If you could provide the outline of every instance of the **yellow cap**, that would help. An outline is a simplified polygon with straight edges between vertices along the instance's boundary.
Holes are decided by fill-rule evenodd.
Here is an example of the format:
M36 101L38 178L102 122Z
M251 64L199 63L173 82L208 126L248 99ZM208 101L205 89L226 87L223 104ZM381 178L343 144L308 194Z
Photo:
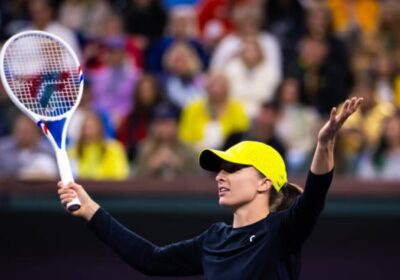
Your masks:
M203 169L216 172L220 171L221 163L225 161L233 163L253 166L265 176L271 180L272 184L278 192L287 181L287 175L284 161L280 154L272 147L263 143L254 141L243 141L224 151L209 149L203 150L200 155L199 162L200 160L200 165Z

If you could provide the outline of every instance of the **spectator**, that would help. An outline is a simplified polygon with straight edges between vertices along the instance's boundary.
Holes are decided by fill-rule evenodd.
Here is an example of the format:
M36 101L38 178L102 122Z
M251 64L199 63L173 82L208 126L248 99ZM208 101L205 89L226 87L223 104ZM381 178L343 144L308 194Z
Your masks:
M300 0L286 0L284 1L263 1L263 5L264 13L266 16L265 30L271 32L278 40L282 50L284 61L284 65L287 65L289 60L293 59L293 48L299 41L305 30L305 11Z
M25 27L29 24L29 13L27 8L29 0L20 0L18 1L0 1L0 41L5 40Z
M205 78L201 70L201 63L195 51L187 43L181 42L176 42L169 48L164 57L164 64L165 74L163 80L167 100L181 110L183 108L190 102L204 95L204 83Z
M20 115L16 120L13 128L13 132L12 136L5 137L0 140L0 177L13 177L21 179L55 179L58 175L57 166L53 150L49 144L42 136L40 131L36 124L26 116Z
M314 147L314 142L319 124L319 119L318 114L313 107L304 105L300 101L300 84L298 80L289 76L282 83L278 91L277 96L280 106L280 116L277 121L276 126L276 134L283 141L284 145L287 149L286 156L287 169L290 174L294 174L307 171L303 167L308 165L308 161Z
M85 121L87 113L91 111L95 111L99 116L102 122L104 128L105 134L107 138L115 138L115 129L111 121L109 116L103 111L99 109L92 106L92 97L93 99L92 86L90 80L86 79L84 83L84 87L80 103L73 115L68 126L68 130L67 134L68 138L68 144L72 145L76 144L81 135L83 125Z
M102 38L115 37L120 37L124 38L125 42L125 49L127 54L130 61L134 67L144 68L144 63L143 52L140 46L135 37L129 34L124 30L123 19L121 16L115 13L111 13L104 21L103 29Z
M301 91L300 99L303 104L315 107L322 116L329 114L331 107L336 106L343 101L348 95L348 87L345 73L336 65L336 61L328 58L328 47L325 41L309 37L304 37L300 43L299 55L289 73L300 81Z
M92 106L106 113L110 118L115 128L117 128L130 111L132 103L131 100L132 96L131 96L137 80L140 76L140 70L134 67L127 59L127 53L125 49L126 42L124 37L110 37L104 39L102 43L105 51L104 56L104 66L93 70L88 73L89 78L92 84L93 100Z
M391 102L397 105L400 105L400 76L397 72L397 67L395 59L388 53L381 53L376 56L372 62L373 71L374 77L377 81L377 97L381 100L385 102Z
M343 168L345 172L353 172L358 163L361 154L366 150L371 149L377 145L381 134L384 121L386 118L393 114L395 108L393 104L391 103L379 101L376 95L376 82L369 77L365 77L362 79L358 80L354 87L352 95L364 98L363 102L359 109L346 123L343 127L342 133L338 144L343 161Z
M351 61L351 69L354 81L355 80L359 80L357 79L361 78L372 71L373 67L372 65L376 55L375 53L372 53L366 48L360 44L359 46L355 47L356 51L353 56L352 54Z
M153 75L147 74L140 78L136 85L132 98L132 108L129 114L125 117L120 126L117 133L117 137L124 145L128 155L128 157L131 162L135 160L138 152L138 143L147 137L151 119L151 113L156 105L160 103L161 97L160 89L156 80Z
M389 0L385 1L379 1L380 7L377 27L374 33L369 35L366 35L360 38L358 44L369 51L373 55L378 56L382 54L388 54L393 60L395 65L400 65L400 33L397 28L400 23L400 4L398 1Z
M12 132L12 127L15 120L18 114L18 110L6 93L2 83L0 81L0 133L0 137L9 136Z
M81 58L81 51L76 35L73 31L66 27L55 21L55 16L56 12L54 8L50 3L50 0L36 0L34 1L29 1L29 10L32 22L28 29L35 29L49 32L54 34L58 36L64 40L74 51L79 58Z
M398 109L394 114L387 119L383 127L383 132L377 146L371 155L365 155L361 161L358 170L358 174L361 178L368 179L392 179L400 180L400 112Z
M322 3L312 5L308 8L305 20L306 22L306 32L303 38L308 37L322 42L326 47L326 63L333 64L335 69L342 75L344 89L347 93L351 84L351 76L349 64L349 58L348 51L344 42L340 38L336 36L333 30L332 16L326 4L320 4ZM352 42L351 47L355 44Z
M271 146L276 150L277 150L284 159L286 155L286 148L283 143L281 139L277 136L276 131L276 126L279 116L279 108L277 103L273 102L266 102L268 103L263 103L257 115L252 122L250 127L247 131L243 132L235 132L230 135L227 139L224 145L224 150L242 141L246 140L250 140L262 142Z
M217 148L221 148L227 137L232 133L244 131L248 128L248 119L245 114L243 106L239 102L233 101L230 95L230 90L227 78L221 73L213 73L208 79L206 89L206 96L197 101L192 102L183 110L180 122L179 135L182 140L192 145L198 151L206 147Z
M96 69L104 66L106 57L107 46L104 46L104 42L111 39L120 38L123 40L123 48L125 52L125 59L131 64L133 68L143 68L144 60L142 51L139 47L134 37L126 33L123 28L123 22L121 16L115 13L109 13L106 18L104 18L101 24L101 31L98 37L88 41L85 47L84 51L86 66L91 69Z
M223 70L229 81L232 97L243 104L247 115L251 119L257 115L262 103L270 101L274 98L274 94L280 81L280 74L276 70L272 61L269 57L266 57L261 48L261 46L257 37L248 37L243 39L241 49L239 55L228 60Z
M94 112L88 112L85 119L79 141L69 150L69 155L72 161L74 161L76 165L77 176L82 179L103 180L119 180L126 179L129 174L129 165L122 144L115 140L105 138L104 129L100 117Z
M397 65L400 61L399 49L400 47L400 32L398 28L400 21L400 3L395 0L389 0L385 1L382 1L381 5L379 18L378 27L376 31L375 36L380 45L380 50L382 51L393 52L396 56L395 55Z
M261 27L263 19L262 12L259 6L255 4L244 4L240 5L237 5L234 10L233 17L236 31L228 35L220 42L213 55L210 67L213 70L219 70L234 56L242 49L243 39L250 36L256 37L259 41L264 57L267 58L277 73L279 79L281 78L282 64L280 48L276 38L271 34L261 31Z
M140 145L136 176L138 177L169 180L196 175L199 171L196 163L197 159L196 152L189 146L178 139L178 112L172 106L165 104L156 106L153 112L153 118L151 126L151 132Z
M162 72L162 60L166 51L177 41L184 42L191 46L198 56L200 58L202 69L206 68L208 64L208 56L198 37L198 31L194 8L189 6L177 6L170 10L168 27L165 35L151 46L146 58L148 70L153 73L158 74Z
M96 38L100 36L102 24L105 18L110 14L111 8L107 1L103 0L66 0L61 3L59 10L59 20L61 24L79 33L86 38Z
M159 0L129 0L127 8L123 10L124 18L124 24L127 32L135 37L136 41L141 48L141 49L145 50L157 39L162 37L165 26L167 22L167 15Z

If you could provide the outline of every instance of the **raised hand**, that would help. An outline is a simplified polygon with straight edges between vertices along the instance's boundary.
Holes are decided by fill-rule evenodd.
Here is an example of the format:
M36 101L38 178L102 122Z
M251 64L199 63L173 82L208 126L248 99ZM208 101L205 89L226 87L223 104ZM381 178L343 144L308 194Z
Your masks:
M318 142L322 145L326 145L334 142L336 136L338 132L345 122L359 107L363 100L363 98L354 97L346 100L342 109L338 115L336 107L332 108L329 119L325 125L321 128L318 134Z
M311 165L311 171L315 174L324 174L330 171L334 168L334 144L336 136L338 132L350 115L354 113L359 107L363 99L355 97L345 101L343 108L338 115L336 107L332 108L328 122L322 127L318 134L318 142Z

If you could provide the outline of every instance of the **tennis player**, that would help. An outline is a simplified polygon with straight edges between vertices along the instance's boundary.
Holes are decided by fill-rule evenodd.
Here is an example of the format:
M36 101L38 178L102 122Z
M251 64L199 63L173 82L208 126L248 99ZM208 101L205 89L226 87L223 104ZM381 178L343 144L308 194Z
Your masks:
M288 279L298 279L300 274L302 245L310 234L324 206L325 198L333 177L334 161L333 151L336 135L343 124L350 115L355 112L362 102L362 98L353 98L346 101L340 114L333 107L329 119L319 132L317 145L303 194L294 185L288 184L284 161L274 149L262 143L250 141L241 142L225 151L205 150L200 154L200 164L203 169L219 172L216 177L219 197L219 204L231 208L233 215L233 224L217 223L196 237L162 247L158 247L124 227L89 197L81 185L71 183L65 187L59 182L59 192L61 203L65 205L78 195L81 202L81 209L70 214L87 219L89 227L103 242L107 244L125 261L134 268L148 275L171 276L203 275L207 280Z

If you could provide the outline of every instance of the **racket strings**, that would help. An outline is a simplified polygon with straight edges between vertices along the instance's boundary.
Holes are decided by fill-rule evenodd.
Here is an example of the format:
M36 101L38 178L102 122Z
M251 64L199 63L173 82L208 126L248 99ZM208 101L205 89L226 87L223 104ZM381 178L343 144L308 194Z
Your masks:
M21 37L10 43L5 52L4 61L4 65L5 75L7 82L18 101L31 111L43 117L56 117L64 114L70 110L74 105L79 97L80 79L79 66L72 55L65 46L51 37L39 34L32 34Z

